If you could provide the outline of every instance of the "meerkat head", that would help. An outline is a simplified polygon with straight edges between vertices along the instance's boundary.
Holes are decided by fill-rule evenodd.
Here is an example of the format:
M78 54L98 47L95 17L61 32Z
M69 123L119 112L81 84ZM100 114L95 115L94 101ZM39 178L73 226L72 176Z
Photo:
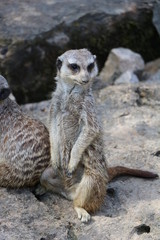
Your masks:
M57 75L56 79L58 80L60 79L67 84L76 85L87 85L92 82L92 81L96 76L98 73L98 69L96 61L96 56L91 54L91 52L86 49L82 49L78 50L70 50L65 52L65 53L58 57L56 64L57 68Z
M0 76L0 101L4 100L8 97L11 92L8 84L6 79L1 75Z

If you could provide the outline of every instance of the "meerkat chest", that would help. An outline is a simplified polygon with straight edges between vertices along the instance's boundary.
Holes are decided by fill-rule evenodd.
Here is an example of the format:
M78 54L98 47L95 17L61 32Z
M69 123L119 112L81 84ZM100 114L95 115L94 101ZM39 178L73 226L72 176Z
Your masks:
M82 125L82 118L81 118L83 103L79 100L74 97L70 96L69 98L63 96L63 98L60 98L56 97L54 101L54 105L53 116L54 121L52 121L55 127L54 128L58 134L59 141L64 143L65 144L73 144L77 138L81 129Z

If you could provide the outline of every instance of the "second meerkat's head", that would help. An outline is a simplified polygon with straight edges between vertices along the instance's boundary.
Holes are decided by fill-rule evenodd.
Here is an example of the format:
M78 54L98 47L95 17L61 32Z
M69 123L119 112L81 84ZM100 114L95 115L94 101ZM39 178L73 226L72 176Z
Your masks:
M2 101L6 99L9 95L11 92L7 81L1 74L0 76L0 101Z
M57 68L57 80L60 79L67 84L87 85L88 84L96 77L98 73L98 69L96 61L96 56L91 54L91 52L86 49L81 49L77 50L70 50L65 52L65 53L58 57L56 64Z

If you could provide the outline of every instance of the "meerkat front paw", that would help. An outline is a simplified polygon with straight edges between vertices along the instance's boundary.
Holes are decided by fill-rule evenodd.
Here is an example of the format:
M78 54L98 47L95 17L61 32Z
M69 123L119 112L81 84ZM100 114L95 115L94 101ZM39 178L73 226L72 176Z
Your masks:
M75 171L80 160L78 159L80 158L75 157L74 154L71 154L71 156L68 166L67 170L68 174L68 175L72 175L74 171Z
M73 174L76 169L76 165L74 164L73 166L73 161L70 161L70 162L66 171L66 173L68 177L72 177Z
M76 169L73 168L68 166L68 167L65 171L65 173L68 178L72 178L74 170Z

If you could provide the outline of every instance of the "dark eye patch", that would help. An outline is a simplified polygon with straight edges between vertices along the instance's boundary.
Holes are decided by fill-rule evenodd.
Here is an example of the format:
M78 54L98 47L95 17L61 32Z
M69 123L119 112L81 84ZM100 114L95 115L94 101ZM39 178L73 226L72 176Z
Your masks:
M94 62L90 64L89 64L87 68L88 72L91 72L94 67Z
M77 72L80 70L80 66L79 66L76 64L69 64L68 66L72 71Z

